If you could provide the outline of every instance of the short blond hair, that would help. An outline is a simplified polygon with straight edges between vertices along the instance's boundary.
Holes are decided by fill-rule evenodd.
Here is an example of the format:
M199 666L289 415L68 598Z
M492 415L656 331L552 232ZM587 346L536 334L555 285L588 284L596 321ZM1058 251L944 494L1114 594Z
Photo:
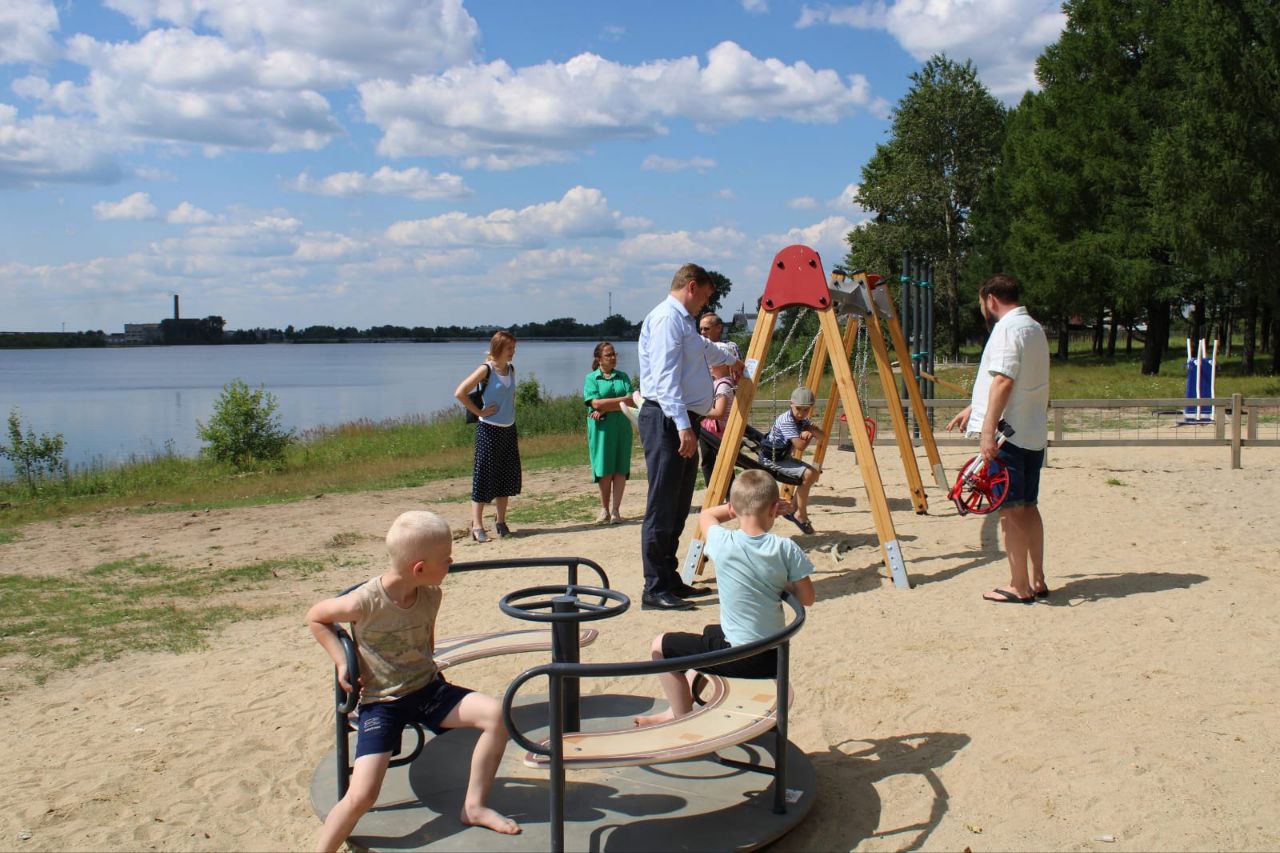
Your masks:
M386 535L387 550L393 568L402 569L423 558L433 548L451 541L451 533L447 522L437 514L429 511L405 511L393 522Z
M740 516L752 516L762 514L780 498L776 481L763 470L753 469L744 472L736 478L730 492L730 503L735 513Z

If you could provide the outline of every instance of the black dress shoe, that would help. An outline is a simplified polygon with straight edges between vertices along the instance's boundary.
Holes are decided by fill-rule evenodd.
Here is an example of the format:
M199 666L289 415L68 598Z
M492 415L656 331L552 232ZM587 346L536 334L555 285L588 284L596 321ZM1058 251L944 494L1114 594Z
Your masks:
M689 610L696 609L694 604L683 600L666 591L658 593L645 593L642 597L642 609L677 610Z
M684 599L706 596L713 594L713 590L706 587L698 587L683 583L670 589L670 593L679 598Z

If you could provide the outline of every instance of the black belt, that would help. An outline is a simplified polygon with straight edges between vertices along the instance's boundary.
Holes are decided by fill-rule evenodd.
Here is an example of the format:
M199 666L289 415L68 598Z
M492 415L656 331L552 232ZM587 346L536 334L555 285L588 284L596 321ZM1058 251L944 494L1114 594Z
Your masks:
M695 422L700 421L706 416L688 409L686 409L692 425ZM650 399L646 399L642 407L650 407L650 406L661 409L660 405L654 400Z

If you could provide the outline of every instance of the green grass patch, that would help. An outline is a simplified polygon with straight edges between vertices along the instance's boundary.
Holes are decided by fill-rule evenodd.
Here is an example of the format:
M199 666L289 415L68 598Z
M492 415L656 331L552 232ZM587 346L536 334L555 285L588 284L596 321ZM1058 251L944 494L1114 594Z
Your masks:
M10 528L0 528L0 545L7 544L18 540L22 538L22 533L18 530Z
M289 502L312 498L319 494L414 487L436 480L470 476L473 463L474 426L464 424L460 413L441 413L430 417L401 419L377 423L362 421L305 433L289 450L282 470L238 472L204 458L184 458L168 453L118 466L97 466L73 471L62 479L47 483L33 499L15 482L0 482L0 526L115 508L129 508L144 512L224 508ZM523 468L534 471L586 463L584 412L579 398L570 396L547 400L521 410L519 423ZM469 493L449 495L450 500L468 500Z
M219 569L178 568L142 556L103 563L85 573L85 579L0 574L0 610L7 615L0 627L0 656L15 659L17 670L40 684L54 673L89 662L113 659L129 651L166 651L178 653L202 647L211 631L233 621L266 616L271 609L253 609L209 599L216 595L263 587L273 580L306 576L324 568L324 562L304 559L270 560L244 566Z
M522 498L517 502L513 502L508 513L509 520L515 523L526 524L552 524L570 522L583 522L592 520L599 508L599 494L591 494L562 498L550 496L527 499Z
M1105 481L1107 485L1120 487L1127 486L1128 484L1116 478L1109 478Z

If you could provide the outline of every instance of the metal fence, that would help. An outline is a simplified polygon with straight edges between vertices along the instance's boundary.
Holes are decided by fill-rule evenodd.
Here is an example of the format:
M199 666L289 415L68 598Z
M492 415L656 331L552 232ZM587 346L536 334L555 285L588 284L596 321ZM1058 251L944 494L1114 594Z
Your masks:
M1220 446L1230 448L1231 468L1242 468L1242 449L1248 447L1280 447L1280 397L1246 397L1236 394L1217 398L1067 399L1050 400L1049 409L1050 447L1197 446ZM936 443L940 446L973 446L973 441L958 433L947 434L943 428L954 415L969 404L969 399L936 399L923 401L931 414ZM877 422L876 446L895 444L893 425L887 408L894 403L881 398L867 400L863 409ZM752 423L762 427L787 407L784 401L779 409L768 401L758 401L752 406ZM847 424L837 421L839 446L844 449L852 447ZM914 443L919 444L918 428L910 417ZM909 412L909 400L903 399L896 402ZM1201 412L1199 418L1187 412L1188 408ZM821 418L821 407L814 414L815 421Z

